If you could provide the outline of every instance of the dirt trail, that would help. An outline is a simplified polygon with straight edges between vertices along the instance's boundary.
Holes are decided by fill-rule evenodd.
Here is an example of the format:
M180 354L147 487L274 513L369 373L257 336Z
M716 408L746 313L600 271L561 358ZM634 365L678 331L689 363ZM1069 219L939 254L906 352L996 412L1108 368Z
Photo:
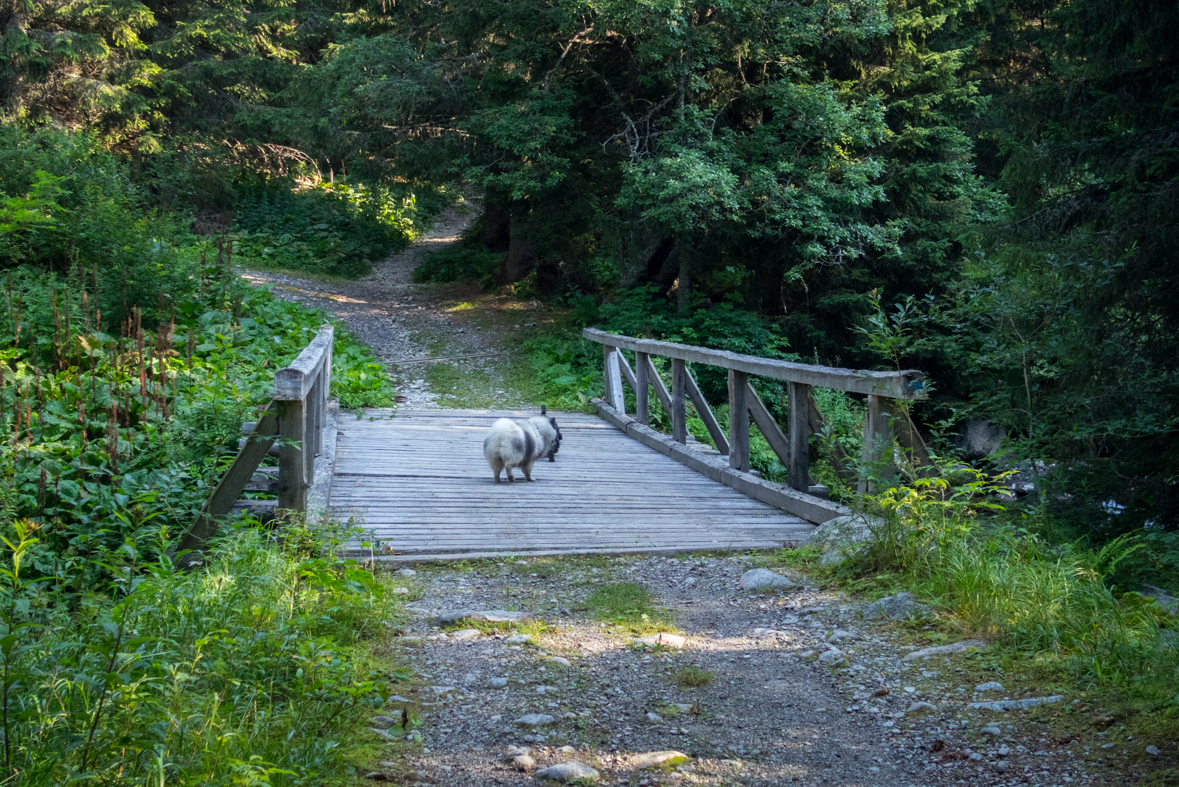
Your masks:
M744 570L767 559L755 556L687 556L680 558L604 558L513 560L401 570L396 578L412 601L393 650L416 676L373 722L377 750L369 778L410 785L521 785L537 783L533 770L573 761L595 769L598 783L644 787L659 785L762 785L799 784L860 786L1129 784L1133 777L1104 758L1103 732L1071 745L1052 739L1044 709L1006 713L968 709L967 701L1050 693L998 674L1006 688L975 697L974 686L989 679L962 654L904 661L915 646L898 644L924 632L920 625L865 623L859 606L792 573L796 587L773 594L746 593L736 586ZM258 271L245 274L252 283L273 285L277 296L331 311L384 359L511 352L514 317L490 322L473 319L469 303L457 308L455 289L411 282L419 252L453 242L472 217L451 209L418 244L395 255L359 281L335 284ZM686 638L682 648L635 649L630 633L595 621L586 601L595 589L620 580L647 588ZM525 635L492 629L440 630L433 616L457 608L525 610L535 616ZM490 401L503 408L518 406L502 356L464 361L471 373L461 384L484 384ZM404 407L443 406L446 393L430 389L426 364L403 366L395 381ZM421 741L409 742L383 728L403 708L419 716ZM653 768L637 767L641 753L679 751L689 759ZM706 686L680 685L686 666L711 676ZM531 762L507 763L503 753L515 746L529 747ZM516 722L530 713L545 717L537 727Z

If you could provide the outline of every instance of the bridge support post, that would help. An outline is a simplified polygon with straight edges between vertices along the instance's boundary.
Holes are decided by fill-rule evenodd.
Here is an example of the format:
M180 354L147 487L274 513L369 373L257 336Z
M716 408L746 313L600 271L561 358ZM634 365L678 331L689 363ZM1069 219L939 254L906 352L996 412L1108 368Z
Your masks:
M793 488L804 493L809 491L809 431L810 386L800 383L788 382L788 421L789 445L788 483Z
M687 441L686 414L686 393L687 387L686 380L687 372L685 362L680 359L672 359L672 424L673 428L672 432L673 440L685 445Z
M876 486L868 474L875 473L878 479L887 482L894 474L890 403L886 397L871 394L867 398L867 410L862 458L863 469L860 476L857 489L862 495L872 492Z
M635 368L636 384L635 388L636 404L636 415L638 422L645 426L649 426L649 384L648 371L650 364L648 353L635 352Z
M747 392L748 374L734 369L728 370L729 416L730 431L729 440L729 461L730 467L741 472L750 471L749 416L749 402Z

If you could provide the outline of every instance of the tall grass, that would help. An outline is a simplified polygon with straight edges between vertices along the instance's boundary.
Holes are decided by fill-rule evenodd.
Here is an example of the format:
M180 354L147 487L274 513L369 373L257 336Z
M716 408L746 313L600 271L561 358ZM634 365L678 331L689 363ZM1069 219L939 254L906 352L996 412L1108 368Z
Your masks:
M1082 543L1050 544L1027 526L1016 528L991 499L995 486L971 472L957 486L942 478L919 480L881 492L873 501L881 515L874 529L874 543L856 558L857 570L896 572L908 589L936 599L964 627L1067 671L1076 679L1153 697L1179 707L1179 653L1165 632L1179 627L1179 622L1149 598L1119 588L1111 582L1119 564L1142 546L1129 536L1093 550Z
M345 738L388 694L362 644L391 613L391 602L369 571L321 553L319 536L285 539L314 549L284 548L256 528L233 530L213 547L207 566L190 573L175 573L166 559L142 563L132 544L105 555L113 582L85 595L21 570L21 557L37 538L33 525L20 520L4 554L6 587L0 597L0 666L5 690L0 699L1 762L6 784L61 784L77 781L96 784L320 784L347 772Z

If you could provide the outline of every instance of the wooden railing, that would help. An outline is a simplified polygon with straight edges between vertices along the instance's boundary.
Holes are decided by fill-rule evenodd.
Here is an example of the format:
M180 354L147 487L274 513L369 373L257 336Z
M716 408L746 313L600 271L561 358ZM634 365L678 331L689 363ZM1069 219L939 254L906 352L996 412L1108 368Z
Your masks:
M278 440L277 510L301 513L307 512L308 490L314 470L314 458L322 452L330 390L334 328L325 325L289 366L277 371L272 399L262 416L248 431L233 462L206 501L193 524L175 549L179 556L177 563L183 565L195 558L195 552L215 530L219 521L229 514L274 443Z
M826 424L810 393L814 385L868 396L863 463L865 468L880 459L892 444L893 401L923 398L923 373L915 371L885 372L853 370L788 362L675 343L610 334L596 329L585 329L582 337L604 346L605 403L625 417L624 377L635 394L637 422L649 427L649 389L653 389L672 422L672 438L683 445L687 441L686 402L690 400L720 453L728 456L730 469L746 473L750 471L749 422L751 417L788 472L788 486L805 494L809 489L809 438L812 432L823 432ZM728 369L729 430L726 436L687 367L689 361ZM786 382L788 398L788 425L785 434L749 381L751 374ZM670 357L672 384L670 392L651 360L652 356ZM908 418L897 420L901 442L920 441ZM846 479L852 472L842 450L835 442L836 468ZM634 370L621 351L632 350L636 357ZM868 478L858 478L860 491L868 490Z

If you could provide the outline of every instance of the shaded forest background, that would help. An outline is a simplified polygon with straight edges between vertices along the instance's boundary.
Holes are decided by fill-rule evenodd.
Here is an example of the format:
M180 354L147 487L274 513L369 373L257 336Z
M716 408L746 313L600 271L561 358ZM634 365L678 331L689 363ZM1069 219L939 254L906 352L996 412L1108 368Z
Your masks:
M601 351L577 338L584 325L826 365L922 369L934 388L913 415L942 461L939 478L909 474L858 499L818 460L811 473L877 517L871 542L831 563L814 548L782 550L773 559L854 591L876 596L905 589L931 601L938 616L908 633L927 644L980 635L993 644L985 669L1032 675L1045 690L1078 695L1066 713L1128 743L1173 746L1179 717L1177 620L1164 589L1179 594L1179 79L1179 5L1148 0L716 0L105 0L0 0L0 766L5 784L343 784L370 770L366 719L409 674L389 666L390 577L336 556L341 541L365 536L337 523L226 521L196 571L178 571L170 552L236 451L242 426L268 398L274 376L329 317L244 284L240 267L267 267L326 277L355 277L406 244L459 193L480 197L483 212L462 241L421 261L416 280L472 280L488 290L544 301L551 323L520 335L548 404L578 407L601 388ZM395 391L378 359L337 325L332 391L346 409L392 405ZM862 433L863 403L816 388L816 401L852 454ZM785 471L759 433L753 435L753 463L771 479ZM700 368L700 387L720 404L724 379ZM394 732L423 743L409 712ZM781 416L781 392L762 393Z
M0 15L3 34L0 100L10 125L39 130L41 146L65 131L87 134L95 147L122 158L137 205L238 232L244 252L327 273L355 276L411 232L413 209L435 210L446 198L446 183L462 183L484 195L484 210L464 271L491 284L521 283L541 296L565 299L598 320L597 304L625 297L685 316L725 308L759 315L785 349L803 359L862 368L882 362L861 331L874 322L892 332L890 361L926 371L938 389L920 416L929 427L983 418L1007 429L1005 467L1044 467L1063 520L1099 541L1150 526L1161 539L1179 520L1176 359L1179 355L1179 59L1170 36L1179 26L1179 8L1147 0L753 2L460 0L437 2L247 0L243 2L6 0ZM0 178L7 198L5 252L11 261L63 267L111 253L101 233L47 246L59 182L10 160ZM294 179L347 206L339 221L307 225L289 186ZM404 231L380 235L381 220Z

